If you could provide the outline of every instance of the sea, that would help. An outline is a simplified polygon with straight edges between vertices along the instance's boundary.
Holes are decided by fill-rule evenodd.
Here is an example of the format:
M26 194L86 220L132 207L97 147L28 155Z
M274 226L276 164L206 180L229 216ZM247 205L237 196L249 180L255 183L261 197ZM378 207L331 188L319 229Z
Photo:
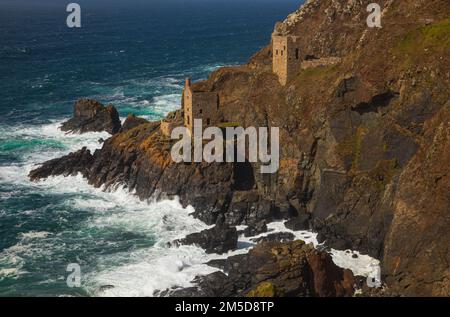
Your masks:
M155 296L155 291L175 287L188 287L195 276L218 270L203 264L211 259L228 256L209 255L196 246L169 247L167 242L210 227L190 216L194 207L183 208L178 200L142 201L120 186L110 190L92 188L81 176L65 177L61 176L34 183L27 178L28 173L41 163L87 146L92 151L102 146L97 140L109 138L108 133L67 134L58 129L61 123L72 116L74 102L81 98L94 98L105 104L113 104L118 110L122 120L130 113L152 120L159 120L169 112L179 108L184 79L189 76L195 81L207 78L210 72L220 67L245 63L252 55L269 43L274 24L299 7L303 0L74 0L81 7L81 28L69 28L66 23L67 16L66 7L72 1L54 0L0 0L0 296ZM337 257L343 266L352 266L362 274L368 274L373 259L360 256L357 263L349 257ZM229 254L245 253L253 245L251 239L240 237L239 249ZM317 245L316 234L304 231L295 233L297 237ZM288 231L280 222L269 225L275 231Z

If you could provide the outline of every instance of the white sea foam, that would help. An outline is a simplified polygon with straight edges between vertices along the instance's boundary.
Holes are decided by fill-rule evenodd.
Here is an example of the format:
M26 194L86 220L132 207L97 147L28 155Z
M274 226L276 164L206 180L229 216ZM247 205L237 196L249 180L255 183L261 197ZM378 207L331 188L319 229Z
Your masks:
M79 150L82 146L86 146L89 150L94 151L102 146L98 141L100 138L106 139L111 135L106 132L93 132L82 134L63 133L59 127L63 121L56 120L48 124L33 126L35 125L20 125L12 127L0 127L0 133L4 139L30 140L53 141L61 146L57 148L53 148L49 151L42 151L38 149L29 153L24 154L22 158L23 162L0 166L0 181L17 184L21 184L30 185L29 181L27 177L28 173L39 164L51 159L65 155L71 152Z
M155 228L159 239L157 244L148 250L141 250L125 255L133 261L128 264L98 272L90 276L89 288L92 293L99 296L153 296L156 290L163 290L173 287L187 287L192 286L192 281L196 276L208 274L220 270L204 264L213 259L224 259L230 256L246 253L257 244L252 239L263 237L273 233L282 232L289 232L294 234L296 240L303 240L307 243L311 243L316 247L320 245L317 241L317 234L309 231L299 231L295 232L286 228L283 222L275 222L268 224L269 231L253 237L240 236L238 242L239 249L221 255L215 254L208 254L200 248L195 246L183 246L168 248L166 243L190 233L205 229L205 225L190 217L182 217L187 214L175 201L170 202L173 211L167 210L167 214L177 215L169 221L173 227L174 231L167 231L166 227ZM359 260L353 258L350 253L332 250L331 254L334 262L341 267L351 269L356 275L367 276L375 269L371 265L378 262L367 256L360 256ZM156 217L165 218L163 206L169 202L165 201L152 206L152 213L160 214ZM128 222L141 221L141 215L136 220L127 219ZM155 214L143 218L148 222ZM101 286L114 286L102 289ZM128 212L126 216L132 216ZM111 222L117 222L117 218Z
M190 233L210 227L188 215L194 211L192 207L183 208L177 200L169 200L158 202L143 202L123 188L118 188L111 191L91 187L81 175L72 177L66 177L58 176L49 178L33 185L38 190L43 190L56 194L89 194L92 198L88 199L78 198L70 199L66 203L72 205L77 210L90 209L94 215L84 226L95 228L116 228L147 236L153 236L157 239L155 245L150 248L104 256L99 255L98 263L108 263L105 268L83 277L87 288L92 294L108 296L152 296L154 291L158 289L164 289L174 286L189 286L193 278L200 274L206 274L218 270L202 264L213 258L197 246L182 246L178 248L167 248L166 243L185 236ZM43 238L48 235L43 232L29 232L20 235L20 242L4 251L0 254L3 263L22 265L24 261L23 257L32 257L37 254L42 255L56 246L30 241L32 239ZM99 292L101 285L114 285L114 289L108 289L103 292ZM116 263L127 263L120 265Z
M39 231L41 232L35 231L29 231L31 232L22 233L19 235L21 239L39 239L48 237L51 233L44 231Z
M355 275L367 277L370 276L376 276L376 272L380 272L380 261L367 255L364 255L356 251L348 250L344 250L346 251L332 249L330 252L332 256L334 263L338 266L343 268L350 269Z
M10 277L17 278L20 274L24 273L19 270L21 269L15 268L6 268L4 269L0 269L0 281L5 277L12 278Z
M166 113L168 110L171 111L178 109L180 106L180 101L181 95L179 94L168 94L170 95L166 95L155 97L153 100L153 105L155 110L157 110L162 113Z
M218 270L203 264L211 258L201 248L194 246L167 247L167 243L191 233L208 228L205 224L189 215L193 210L190 206L184 210L177 200L154 203L144 208L128 210L125 215L113 214L104 218L98 218L90 225L99 227L108 226L115 226L124 227L135 232L152 232L157 240L153 247L134 251L129 253L109 255L105 261L112 263L121 263L125 257L128 263L117 267L113 267L91 274L87 277L87 287L93 294L103 296L153 296L154 291L177 286L188 287L197 275L210 273ZM114 287L100 291L103 285L113 285Z

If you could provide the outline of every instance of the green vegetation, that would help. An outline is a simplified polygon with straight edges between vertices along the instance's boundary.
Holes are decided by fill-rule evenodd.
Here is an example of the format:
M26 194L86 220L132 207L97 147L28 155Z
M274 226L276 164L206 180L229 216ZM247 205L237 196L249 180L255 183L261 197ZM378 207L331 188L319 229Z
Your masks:
M246 296L249 297L273 297L277 296L277 292L276 288L274 284L270 282L261 282L255 289L250 291Z
M363 127L359 127L356 132L355 135L353 149L353 158L352 165L353 169L357 169L359 166L361 159L361 147L363 138L366 132L364 128Z
M361 149L363 138L366 132L366 128L362 127L358 127L355 133L348 139L342 142L338 145L337 151L343 156L352 156L352 169L356 170L359 166L361 159Z
M311 80L311 78L315 78L317 77L322 78L334 75L338 70L338 66L334 65L328 65L326 66L320 66L311 68L304 70L301 71L297 77L299 79L307 81Z
M409 32L398 44L394 49L394 53L396 53L404 56L407 65L411 66L425 54L430 54L434 53L441 54L448 54L450 47L450 19L447 19L430 25L424 26Z
M408 33L405 38L401 41L397 47L398 50L405 52L409 52L416 51L419 49L441 47L450 45L450 19L434 24L422 27Z
M234 122L225 122L223 123L219 123L218 126L220 128L234 127L238 127L241 126L240 123Z

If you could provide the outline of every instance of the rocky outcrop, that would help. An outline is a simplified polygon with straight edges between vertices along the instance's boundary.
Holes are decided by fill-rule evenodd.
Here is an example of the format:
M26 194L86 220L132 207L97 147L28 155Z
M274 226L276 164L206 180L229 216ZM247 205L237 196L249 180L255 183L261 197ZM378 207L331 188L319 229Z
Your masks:
M131 115L128 115L124 122L120 131L121 132L126 132L142 124L148 123L150 122L142 118L138 117L133 114L129 114Z
M301 213L296 217L292 218L289 220L285 222L285 227L294 231L304 230L308 230L311 229L311 215L307 213Z
M244 229L243 232L245 237L249 237L259 235L259 234L267 232L268 230L266 222L264 220L257 223L251 225Z
M30 172L29 175L30 180L35 181L52 176L64 175L65 176L74 176L80 173L86 178L89 174L89 169L93 162L93 157L89 150L85 146L82 149L78 151L59 158L48 161L38 168Z
M450 171L449 167L450 157L450 101L446 106L424 123L423 136L419 151L409 163L399 177L396 194L393 201L394 215L386 239L383 261L383 267L386 274L386 281L393 291L401 294L413 296L428 296L432 294L438 296L448 296L450 292L450 221L449 217L450 181Z
M78 133L95 132L100 132L105 131L113 135L121 130L121 124L117 110L112 105L104 106L98 101L90 99L79 99L74 105L74 115L71 119L61 125L61 129L62 131Z
M175 246L179 244L195 245L199 246L205 249L206 253L215 253L220 254L227 253L228 251L236 249L237 245L238 237L237 231L235 227L231 227L224 225L217 225L212 228L204 230L200 232L187 235L185 238L178 240L174 241Z
M260 244L254 248L247 254L234 256L227 259L222 265L223 272L217 272L198 278L194 281L197 285L191 288L173 291L167 291L159 295L180 296L207 296L224 297L237 296L260 297L273 297L284 296L295 297L316 296L323 297L352 296L354 292L355 279L350 271L339 268L333 263L331 257L326 253L318 251L301 241L287 243L269 242Z
M256 238L252 238L251 240L256 243L265 242L284 242L293 241L295 238L294 234L293 234L289 232L281 232L277 233L272 233L262 237Z

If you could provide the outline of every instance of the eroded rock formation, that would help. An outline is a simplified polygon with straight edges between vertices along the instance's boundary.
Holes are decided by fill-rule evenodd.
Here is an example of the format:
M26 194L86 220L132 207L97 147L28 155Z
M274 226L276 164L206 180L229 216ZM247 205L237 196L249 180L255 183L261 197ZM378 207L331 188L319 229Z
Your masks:
M121 124L117 110L112 105L104 106L98 101L90 99L79 99L74 105L74 115L71 119L61 125L61 131L80 133L105 131L113 135L121 130Z
M174 241L174 244L178 245L180 244L197 245L205 249L206 253L211 253L222 254L237 248L238 236L237 231L235 227L230 227L226 225L221 224L213 227L213 228L204 230L200 232L187 235L185 238L178 240Z

